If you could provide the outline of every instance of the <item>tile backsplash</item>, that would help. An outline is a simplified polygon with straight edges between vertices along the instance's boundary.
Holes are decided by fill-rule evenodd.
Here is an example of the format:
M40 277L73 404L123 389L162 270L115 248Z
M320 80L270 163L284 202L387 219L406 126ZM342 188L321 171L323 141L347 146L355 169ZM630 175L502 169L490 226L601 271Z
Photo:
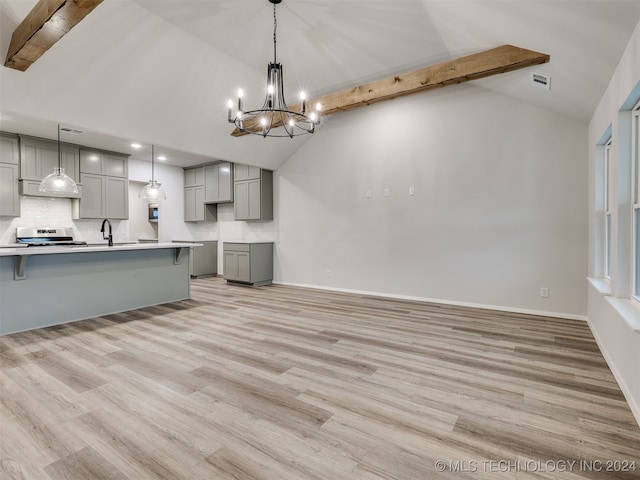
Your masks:
M8 244L15 243L15 232L17 227L70 227L74 229L75 239L86 241L90 243L103 241L100 231L102 220L76 220L72 219L72 200L61 198L39 197L30 197L24 196L20 198L21 204L21 216L16 218L0 217L0 244ZM129 240L129 222L125 220L117 221L112 222L114 241L122 241Z

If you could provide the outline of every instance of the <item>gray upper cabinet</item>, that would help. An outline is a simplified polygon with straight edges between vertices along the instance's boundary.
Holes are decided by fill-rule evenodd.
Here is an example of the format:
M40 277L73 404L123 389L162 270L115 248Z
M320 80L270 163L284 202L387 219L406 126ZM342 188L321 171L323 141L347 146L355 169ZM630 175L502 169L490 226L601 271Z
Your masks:
M18 137L17 135L8 133L0 132L0 163L10 164L14 164L18 165L20 162L20 155Z
M184 187L204 186L204 167L196 167L194 168L184 169Z
M19 185L19 144L17 135L0 133L0 216L10 216L15 217L20 216Z
M82 148L80 152L80 165L82 189L82 196L75 213L75 218L98 219L106 218L115 219L129 219L128 165L128 155L91 149Z
M193 168L184 169L184 222L214 222L217 218L217 210L215 205L205 205L205 167L195 167Z
M101 219L105 218L116 219L128 219L128 179L87 173L82 173L81 177L83 188L83 194L79 202L78 212L74 217L84 219Z
M234 211L236 220L255 220L268 221L273 219L273 179L272 172L267 170L235 164L234 173L235 178L234 185Z
M261 169L258 167L240 164L234 164L234 175L235 181L239 181L255 179L261 179Z
M38 188L41 180L55 170L58 166L58 143L55 141L20 135L20 173L21 191L22 195L45 196L52 196L45 193L40 192ZM76 145L60 143L60 164L67 174L76 182L80 181L79 168L79 155L80 147Z
M80 149L80 171L83 173L90 173L124 178L128 177L128 156L126 155L95 150Z
M215 164L204 166L205 198L205 203L224 203L233 201L233 173L231 163L227 162L224 162Z

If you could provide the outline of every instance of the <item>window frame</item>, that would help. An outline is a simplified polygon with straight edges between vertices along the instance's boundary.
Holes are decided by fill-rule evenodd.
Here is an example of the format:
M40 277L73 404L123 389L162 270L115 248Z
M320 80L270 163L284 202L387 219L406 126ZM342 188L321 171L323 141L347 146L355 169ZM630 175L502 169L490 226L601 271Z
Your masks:
M640 101L634 107L632 114L632 145L631 200L631 230L632 234L631 251L631 298L640 303Z

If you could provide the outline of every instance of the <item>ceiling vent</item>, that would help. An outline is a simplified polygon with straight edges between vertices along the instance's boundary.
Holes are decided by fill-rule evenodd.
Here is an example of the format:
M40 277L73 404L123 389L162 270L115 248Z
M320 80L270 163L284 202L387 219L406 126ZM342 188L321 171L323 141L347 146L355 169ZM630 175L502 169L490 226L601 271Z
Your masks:
M60 129L61 131L75 135L78 135L83 133L82 131L67 127L61 127Z
M537 87L542 88L546 90L550 90L551 77L541 74L535 73L531 73L531 84Z

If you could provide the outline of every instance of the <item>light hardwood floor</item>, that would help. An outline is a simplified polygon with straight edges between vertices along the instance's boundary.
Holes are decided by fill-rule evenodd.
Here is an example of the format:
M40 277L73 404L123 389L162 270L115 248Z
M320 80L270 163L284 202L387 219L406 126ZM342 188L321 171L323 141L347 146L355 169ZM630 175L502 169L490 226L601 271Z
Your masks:
M0 478L36 480L145 479L401 480L420 479L577 479L640 478L640 431L585 322L277 286L250 288L228 286L219 278L192 281L193 299L0 338Z

